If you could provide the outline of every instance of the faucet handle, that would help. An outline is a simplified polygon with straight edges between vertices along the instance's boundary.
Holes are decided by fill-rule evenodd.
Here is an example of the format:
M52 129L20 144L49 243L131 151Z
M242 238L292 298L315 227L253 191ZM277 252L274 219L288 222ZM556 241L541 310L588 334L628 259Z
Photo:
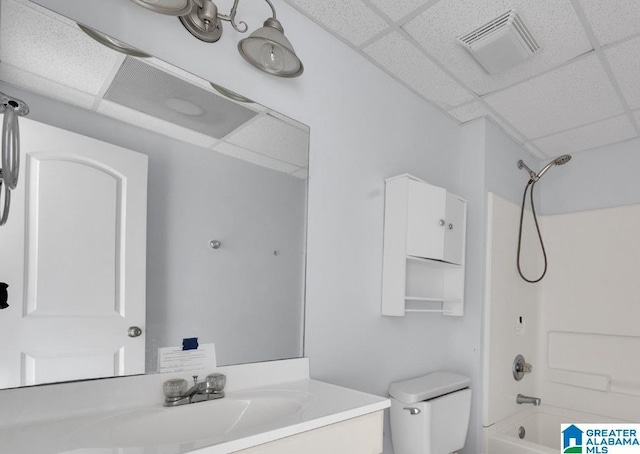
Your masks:
M532 372L533 368L531 364L526 362L523 356L519 354L515 358L512 367L513 376L516 381L521 380L525 374Z
M219 373L213 373L206 376L205 382L207 383L207 387L212 389L213 392L221 392L224 388L226 384L226 375Z
M168 379L163 384L163 392L166 398L176 398L181 397L186 394L188 388L188 384L187 380L183 379Z

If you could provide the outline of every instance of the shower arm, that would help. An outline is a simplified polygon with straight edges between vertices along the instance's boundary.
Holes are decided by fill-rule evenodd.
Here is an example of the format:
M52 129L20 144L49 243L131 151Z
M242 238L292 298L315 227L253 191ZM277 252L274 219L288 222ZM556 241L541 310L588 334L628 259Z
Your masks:
M518 168L520 169L524 169L529 173L531 180L531 181L535 182L542 176L537 174L525 164L523 160L519 160L517 164Z

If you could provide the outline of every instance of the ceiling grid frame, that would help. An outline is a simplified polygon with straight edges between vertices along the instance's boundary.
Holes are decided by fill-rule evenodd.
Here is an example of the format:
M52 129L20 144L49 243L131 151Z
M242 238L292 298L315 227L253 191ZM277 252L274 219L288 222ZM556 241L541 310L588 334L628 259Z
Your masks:
M462 104L457 105L445 110L436 105L435 107L446 114L450 118L460 123L457 119L451 115L450 111L461 106L475 102L479 102L482 107L491 114L490 116L499 127L506 127L512 130L517 136L510 134L511 139L523 147L537 159L544 159L548 157L534 144L529 140L523 140L522 138L526 137L483 99L488 93L482 96L478 94L465 83L456 76L437 59L426 51L402 26L417 15L426 11L441 0L431 0L423 6L404 16L396 22L394 21L372 3L371 0L363 0L361 1L375 11L388 23L391 30L381 35L384 36L391 33L395 30L405 39L410 43L458 84L463 87L466 91L472 95L473 99ZM391 74L384 68L380 68L389 74ZM363 50L362 45L359 49ZM504 126L500 125L502 122Z
M520 139L525 136L505 119L483 99L465 83L456 76L444 65L433 56L426 51L402 26L404 24L415 15L425 11L441 0L432 0L428 2L412 12L404 16L397 22L392 19L369 0L360 0L370 8L378 13L389 25L389 29L386 30L375 40L370 41L375 42L382 37L394 32L398 33L428 59L447 75L455 82L466 90L473 97L470 101L451 107L446 110L428 100L433 106L455 121L460 123L456 118L451 115L449 111L460 106L469 104L475 102L479 102L485 110L495 117L496 123L502 122L516 134L520 137L514 137L510 134L511 138L520 145L526 148L535 158L542 159L547 156L533 144L530 145L534 150L525 147L526 142ZM406 86L403 81L386 69L374 62L377 66L399 82ZM366 42L357 48L364 56L371 61L371 57L364 52L365 43L368 47L371 43ZM422 95L412 90L416 94L424 99Z
M605 45L600 45L583 9L578 0L564 0L566 17L575 27L571 30L582 30L583 49L587 50L542 68L539 72L518 80L513 80L489 92L480 94L475 92L470 86L454 75L444 62L420 45L403 27L408 23L434 6L450 2L453 6L457 0L427 0L411 11L404 9L401 14L394 14L390 7L382 6L389 14L377 6L375 0L360 0L361 4L378 15L388 25L365 41L355 45L323 23L326 19L321 15L314 17L312 13L305 11L305 0L284 0L289 4L370 61L392 78L445 114L461 125L478 117L469 118L474 109L495 121L517 143L523 146L530 154L538 159L547 159L552 156L534 142L540 139L607 121L620 114L625 114L636 133L636 137L640 136L640 117L637 112L632 111L617 80L615 71L606 59L606 49L640 36L640 29L636 26L627 28L631 35L623 34ZM616 99L621 105L621 110L618 115L605 112L606 116L597 120L591 120L569 128L536 137L531 137L522 133L511 121L508 110L502 114L488 104L484 98L517 85L523 84L594 55L603 67L606 77L601 77L601 83L608 79L610 86L611 100ZM450 104L443 105L429 98L429 91L422 93L405 81L417 80L407 71L406 66L399 73L394 73L394 68L385 68L383 64L389 65L384 52L394 48L392 43L381 44L375 50L382 59L380 63L363 50L377 42L385 39L394 33L400 35L393 38L398 43L400 38L406 41L405 46L412 46L439 70L445 74L457 85L471 95L472 99L456 105ZM636 5L631 5L633 14L618 12L618 20L637 15ZM631 139L618 135L612 134L609 144L625 141ZM561 27L564 22L554 23L552 17L546 16L551 27ZM461 120L454 115L456 110L468 106L468 111L460 110ZM482 0L489 5L499 0ZM542 14L544 19L545 9L539 9L536 14ZM358 27L357 16L351 26ZM566 152L579 151L571 149L569 144ZM596 22L596 27L603 27L600 22ZM398 18L393 20L389 13ZM555 40L550 45L557 45Z
M629 119L635 130L637 135L640 135L640 128L621 89L613 71L604 53L603 48L604 48L597 39L591 25L588 21L585 13L582 7L577 0L569 0L573 7L581 23L587 34L588 38L594 47L594 52L598 57L608 76L622 104ZM605 47L614 47L613 45Z

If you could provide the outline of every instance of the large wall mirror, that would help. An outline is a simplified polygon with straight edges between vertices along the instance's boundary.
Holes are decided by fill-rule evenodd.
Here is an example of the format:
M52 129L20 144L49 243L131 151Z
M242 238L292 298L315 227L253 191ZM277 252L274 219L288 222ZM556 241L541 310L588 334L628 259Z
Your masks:
M299 357L303 354L304 295L309 127L247 99L240 99L211 83L156 59L127 56L99 44L72 21L25 0L1 0L0 31L0 91L27 102L31 113L20 119L22 154L19 184L13 193L8 223L0 228L0 282L8 283L8 307L0 311L0 388L92 378L156 372L160 348L180 348L184 339L197 338L200 346L215 344L218 366Z

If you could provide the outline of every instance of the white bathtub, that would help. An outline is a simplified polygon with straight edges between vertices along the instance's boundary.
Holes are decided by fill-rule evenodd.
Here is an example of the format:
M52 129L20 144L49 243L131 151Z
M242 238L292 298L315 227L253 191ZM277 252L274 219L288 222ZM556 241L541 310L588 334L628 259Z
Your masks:
M562 423L614 423L627 422L606 417L543 405L498 422L490 427L484 428L485 448L485 454L531 454L535 453L548 454L558 454L560 450L560 431ZM519 437L520 426L524 428L525 434L523 439Z

